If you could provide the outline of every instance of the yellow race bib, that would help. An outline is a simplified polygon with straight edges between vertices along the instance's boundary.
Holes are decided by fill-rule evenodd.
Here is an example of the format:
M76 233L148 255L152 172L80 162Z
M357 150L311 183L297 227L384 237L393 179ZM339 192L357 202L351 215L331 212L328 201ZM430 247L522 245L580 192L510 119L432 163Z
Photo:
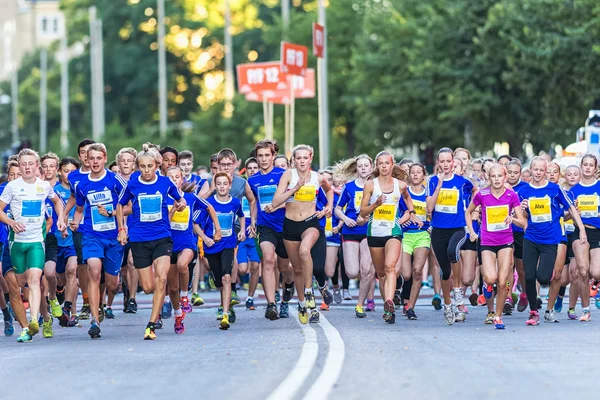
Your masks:
M489 206L485 208L486 214L486 226L488 232L493 232L502 231L508 229L509 225L505 222L509 215L509 210L508 205L502 205L498 206Z
M598 195L581 195L577 197L578 204L578 208L581 213L581 218L594 218L598 217Z
M551 202L549 197L542 198L529 198L528 202L529 204L529 211L532 223L538 223L551 222L552 220Z
M395 225L396 213L396 204L382 204L374 210L373 217L373 225L380 227L392 229Z
M333 230L332 221L332 217L327 217L326 220L325 229L325 233L327 237L333 236L332 235L332 228Z
M420 220L424 222L427 221L427 218L426 203L421 201L415 200L413 198L412 203L413 201L414 210L416 215Z
M187 230L189 226L190 208L189 206L186 206L184 210L179 212L175 212L172 218L170 225L173 230L183 231ZM168 206L170 212L171 208L172 210L172 206Z
M456 214L458 210L458 206L459 192L457 189L448 189L442 188L439 193L439 194L435 208L436 212L452 214Z
M359 212L361 205L363 197L363 192L361 191L359 192L355 192L354 207L357 213Z
M304 202L311 202L315 201L317 193L317 187L313 185L303 185L294 195L294 199L295 201Z

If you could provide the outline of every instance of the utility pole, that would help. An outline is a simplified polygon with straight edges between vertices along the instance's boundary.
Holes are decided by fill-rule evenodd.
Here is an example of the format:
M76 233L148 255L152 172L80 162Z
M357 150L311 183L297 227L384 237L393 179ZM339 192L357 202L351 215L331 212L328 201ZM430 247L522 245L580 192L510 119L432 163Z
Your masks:
M320 167L325 169L329 164L330 133L329 126L328 91L328 81L327 62L328 58L327 43L326 11L324 3L325 0L318 0L318 23L324 27L323 43L324 43L323 57L317 59L318 81L319 124L319 151Z
M45 153L47 149L47 50L43 47L40 52L40 95L39 99L40 113L40 144L39 148L41 153Z
M3 29L4 29L4 69L7 76L10 75L11 83L11 125L12 143L14 144L19 141L18 119L18 69L16 65L13 61L13 56L12 45L16 30L15 21L5 21Z
M284 119L284 151L287 157L291 156L290 135L290 105L286 104L284 107L285 116ZM281 0L282 25L282 40L286 40L288 38L288 34L290 14L289 0Z
M165 33L164 18L165 20L165 0L158 0L157 8L158 40L158 51L159 97L159 130L161 139L165 139L167 134L168 124L167 99L166 58Z
M225 0L224 30L225 61L225 113L227 117L231 117L232 109L232 102L234 95L234 84L233 61L232 26L231 19L231 12L229 0Z
M64 36L61 38L60 47L61 57L62 55L61 64L61 134L60 138L61 148L65 153L68 149L68 133L70 129L69 94L69 78L68 73L69 59L67 37L65 28Z
M92 122L93 140L100 142L105 131L104 100L103 60L103 54L102 21L97 18L97 11L95 6L89 8L90 40L90 56L92 99Z

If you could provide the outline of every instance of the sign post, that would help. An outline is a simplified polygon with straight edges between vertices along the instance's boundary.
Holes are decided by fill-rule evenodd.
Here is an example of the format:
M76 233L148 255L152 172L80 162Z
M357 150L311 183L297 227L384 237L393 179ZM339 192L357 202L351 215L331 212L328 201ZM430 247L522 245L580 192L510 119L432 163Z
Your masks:
M326 15L325 11L324 0L318 0L318 23L313 24L313 52L317 59L318 100L319 141L319 153L320 167L323 168L327 167L329 163L329 120L328 105L327 70L326 28Z
M289 130L289 141L285 142L286 153L290 153L294 146L295 138L295 129L294 125L295 115L295 108L294 93L292 79L293 76L304 76L306 72L308 61L308 48L305 46L285 42L281 42L281 52L280 59L281 65L281 71L288 76L288 82L290 93L290 107Z

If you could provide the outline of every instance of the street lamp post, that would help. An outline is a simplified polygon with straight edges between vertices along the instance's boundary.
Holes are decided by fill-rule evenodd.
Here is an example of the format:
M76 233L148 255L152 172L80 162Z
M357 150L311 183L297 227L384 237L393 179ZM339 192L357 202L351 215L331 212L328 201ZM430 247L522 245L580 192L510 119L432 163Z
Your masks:
M165 15L165 0L158 0L157 6L158 44L158 61L159 95L159 130L161 139L165 139L166 137L168 126L167 99L166 63L165 29L164 23Z

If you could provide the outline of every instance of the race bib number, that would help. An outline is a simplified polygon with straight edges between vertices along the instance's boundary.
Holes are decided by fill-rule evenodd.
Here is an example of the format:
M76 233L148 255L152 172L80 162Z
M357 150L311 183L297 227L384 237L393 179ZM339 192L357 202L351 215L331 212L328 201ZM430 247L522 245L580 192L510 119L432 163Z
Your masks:
M446 189L442 188L439 193L439 194L435 208L436 212L451 214L456 214L458 210L458 206L459 192L457 189Z
M138 197L140 212L140 222L154 222L162 219L162 194L157 194L155 195L141 195Z
M221 229L222 237L229 237L233 234L233 230L234 214L232 213L217 213L218 221L219 219L219 224Z
M182 231L186 231L189 227L190 213L190 207L187 205L183 211L175 212L172 217L170 225L172 230ZM173 206L169 206L170 211Z
M93 206L90 208L92 223L92 227L94 231L101 232L112 230L116 229L116 222L114 217L103 216L99 211L98 206ZM113 212L113 204L105 204L104 206L107 212L109 213Z
M383 204L376 208L373 214L373 225L384 228L393 229L395 225L396 221L396 204Z
M505 222L509 215L509 210L508 205L503 205L499 206L489 206L485 208L486 213L486 217L487 231L492 232L502 231L508 229L509 225Z
M362 201L363 197L363 192L361 191L359 192L355 192L354 205L354 207L357 213L360 211Z
M413 204L415 213L416 215L421 221L426 222L427 220L426 203L421 201L413 200Z
M598 217L598 195L581 195L577 197L579 211L581 212L581 218L594 218Z
M21 223L28 225L36 225L41 223L42 219L42 200L22 200Z
M276 185L270 185L268 186L263 186L258 188L258 195L260 206L263 211L267 205L271 205L276 191L277 187Z
M248 201L246 197L243 197L242 200L242 208L244 215L246 218L250 218L250 206Z
M533 223L538 223L551 222L552 220L551 203L550 198L546 197L544 198L531 198L528 200L529 206L530 218Z
M304 202L311 202L315 201L317 193L317 187L313 185L303 185L294 195L294 199L295 201Z

